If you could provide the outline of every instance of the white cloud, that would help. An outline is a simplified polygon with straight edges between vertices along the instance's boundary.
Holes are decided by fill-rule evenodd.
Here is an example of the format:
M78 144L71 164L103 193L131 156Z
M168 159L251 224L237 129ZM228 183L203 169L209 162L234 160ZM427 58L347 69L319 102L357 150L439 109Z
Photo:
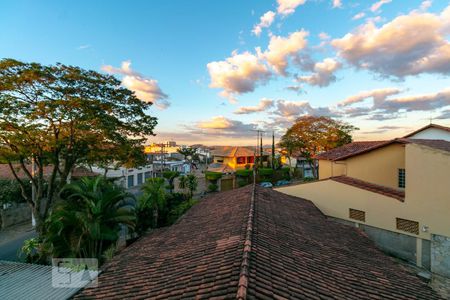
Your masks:
M387 77L392 76L401 78L410 75L416 75L422 73L433 73L448 74L450 70L450 44L446 37L450 32L450 5L439 15L414 11L409 14L399 16L390 22L379 27L371 20L339 39L334 39L331 43L338 51L339 55L356 67L370 70Z
M328 116L333 116L336 114L330 108L326 107L322 107L314 108L306 101L294 101L278 100L276 103L276 109L273 113L280 116L288 118L294 119L302 115L309 114L307 115Z
M322 32L318 34L319 39L323 41L325 40L329 40L331 38L327 33L323 32Z
M83 50L91 48L91 45L90 44L86 44L84 45L79 45L81 46L77 47L77 50Z
M395 88L385 88L381 89L377 89L368 91L364 91L360 92L357 94L349 97L345 99L338 103L338 106L342 107L347 106L358 103L370 98L373 98L375 103L383 100L383 101L389 96L401 93L402 91L401 89Z
M278 13L285 16L289 15L295 12L295 10L298 6L302 5L307 1L305 0L277 0L278 5L277 10Z
M257 106L253 106L241 107L234 112L236 114L248 114L252 113L261 112L265 111L270 108L273 107L274 103L274 101L270 99L264 98L263 99L262 98Z
M431 7L432 3L432 1L430 0L425 0L427 1L423 1L420 6L420 10L425 11L430 7Z
M372 5L370 9L373 12L378 12L384 4L387 4L393 1L391 0L381 0L377 2Z
M136 97L145 102L152 103L159 109L167 109L171 104L167 101L168 95L163 92L159 86L158 81L154 79L145 77L141 74L132 70L130 61L123 61L120 68L116 68L110 65L104 65L100 68L104 71L110 74L118 74L123 75L122 81L122 85L135 93Z
M306 38L309 33L303 30L291 33L288 37L284 37L272 35L267 50L263 52L258 48L257 49L258 57L267 61L275 70L279 74L286 76L289 59L294 59L294 60L299 58L299 52L307 46L307 42Z
M265 65L254 55L248 52L240 54L233 52L232 56L223 61L215 61L207 64L208 71L211 79L210 88L222 88L221 96L228 98L232 102L236 102L235 96L240 94L254 91L255 88L258 83L265 84L272 74Z
M187 127L191 134L197 134L217 136L234 136L238 137L247 136L253 136L256 129L257 125L252 123L248 124L241 122L243 121L229 119L223 116L214 116L209 120L197 122L193 127Z
M352 17L352 20L358 20L365 17L366 14L363 12L361 12L357 14Z
M276 15L275 12L271 11L267 11L262 17L261 15L260 22L256 25L255 25L252 31L253 34L257 36L259 36L261 33L263 28L267 28L270 27L274 20Z
M342 1L340 0L332 0L332 2L333 8L337 8L342 7Z
M298 77L298 81L307 83L314 86L324 87L335 81L336 81L337 77L333 74L342 66L341 63L331 58L327 58L320 62L316 63L314 66L314 73L311 75Z

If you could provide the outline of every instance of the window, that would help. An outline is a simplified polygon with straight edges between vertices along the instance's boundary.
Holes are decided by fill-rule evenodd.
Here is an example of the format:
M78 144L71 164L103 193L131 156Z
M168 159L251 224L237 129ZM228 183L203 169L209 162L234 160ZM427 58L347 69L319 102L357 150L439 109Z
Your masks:
M363 211L350 208L349 211L349 218L360 221L365 222L365 212Z
M398 169L398 187L401 188L405 188L405 169Z
M245 157L237 157L237 164L245 164Z
M223 159L219 159L218 158L217 163L223 163L225 161Z
M144 178L146 179L151 178L151 172L147 171L146 173L145 171Z
M254 162L254 156L248 156L247 159L247 163L253 164Z
M128 178L128 188L133 187L134 185L134 175L129 175Z
M419 233L419 224L418 222L400 218L396 218L396 228L399 230L411 233L418 235Z
M143 183L143 173L138 173L137 176L137 184L139 185Z

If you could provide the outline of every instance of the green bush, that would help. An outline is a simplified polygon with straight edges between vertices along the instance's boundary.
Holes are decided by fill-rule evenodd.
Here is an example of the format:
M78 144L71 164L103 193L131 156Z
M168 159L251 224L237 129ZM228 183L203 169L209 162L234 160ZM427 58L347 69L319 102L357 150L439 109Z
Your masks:
M213 183L212 183L208 185L208 192L216 192L218 189L218 185Z
M247 169L243 169L239 170L236 170L235 175L239 177L249 177L252 173L254 171Z
M210 181L216 181L221 178L222 178L222 173L218 172L216 172L206 171L205 174L205 178Z
M273 175L273 169L269 168L260 168L258 171L260 176L269 176Z
M310 182L315 181L317 180L313 177L304 177L303 180L305 182Z
M198 200L193 199L189 199L191 200L185 201L181 203L170 211L168 215L168 223L171 224L175 223L181 216L185 213L193 206L198 203Z
M250 183L246 180L241 180L241 179L237 181L238 187L242 187L247 185Z
M22 192L19 184L17 181L13 180L0 179L0 205L6 204L9 203L17 203L24 202L25 200L22 196ZM30 195L31 195L31 185L29 181L23 180L26 185L26 193Z

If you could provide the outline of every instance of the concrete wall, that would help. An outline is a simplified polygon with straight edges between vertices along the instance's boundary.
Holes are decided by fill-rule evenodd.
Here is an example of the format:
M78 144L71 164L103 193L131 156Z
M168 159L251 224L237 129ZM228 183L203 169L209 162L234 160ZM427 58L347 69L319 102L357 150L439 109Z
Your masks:
M31 222L31 209L27 203L20 203L18 204L14 204L10 207L6 209L0 209L0 228L5 228L10 226L28 221Z
M431 268L432 272L445 276L450 278L450 237L438 235L433 234L431 241Z
M346 175L346 163L341 161L337 162L335 162L327 160L319 160L319 179L324 179L335 176Z
M347 168L347 176L377 184L393 188L398 188L398 168L405 168L405 152L404 145L398 144L393 144L388 146L381 148L353 157L349 158L345 161Z

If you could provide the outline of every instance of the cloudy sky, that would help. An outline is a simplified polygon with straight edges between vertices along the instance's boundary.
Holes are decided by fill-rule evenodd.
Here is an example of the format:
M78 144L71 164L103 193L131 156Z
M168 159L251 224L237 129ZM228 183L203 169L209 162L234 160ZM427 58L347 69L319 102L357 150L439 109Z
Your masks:
M361 128L353 134L356 140L386 139L399 136L431 122L450 126L450 0L423 1L411 0L238 0L216 1L207 0L95 1L2 1L0 5L0 56L49 64L60 62L115 75L142 100L154 103L150 112L160 120L151 141L175 140L182 143L227 144L253 144L255 130L276 131L278 136L299 116L308 114L332 116Z

